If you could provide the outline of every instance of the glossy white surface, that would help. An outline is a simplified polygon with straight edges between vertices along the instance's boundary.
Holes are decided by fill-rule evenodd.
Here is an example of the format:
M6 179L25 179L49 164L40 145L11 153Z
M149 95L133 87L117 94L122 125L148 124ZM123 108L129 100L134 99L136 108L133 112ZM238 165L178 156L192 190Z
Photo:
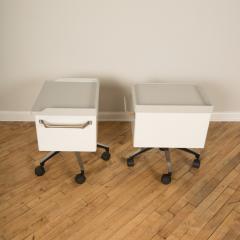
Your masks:
M213 107L202 96L195 85L181 85L152 83L148 84L138 84L133 87L133 99L135 115L134 130L133 129L135 147L149 147L186 148L203 148L204 146L211 114Z
M64 79L59 79L55 81L49 81L45 83L33 107L33 112L35 116L36 127L37 131L38 145L40 151L96 151L97 139L97 116L98 106L99 84L97 79L66 78ZM45 121L51 124L58 124L63 125L66 127L52 128L47 128L42 124L40 120ZM76 127L72 128L68 128L69 125L82 124L86 123L91 120L91 124L82 129Z
M88 151L86 152L96 151L97 137L96 130L97 128L96 123L96 115L89 116L73 115L36 115L36 125L38 141L38 146L40 151ZM43 120L53 124L63 124L67 125L72 124L81 124L91 120L92 124L83 129L77 128L45 128L43 124L40 124L39 120Z

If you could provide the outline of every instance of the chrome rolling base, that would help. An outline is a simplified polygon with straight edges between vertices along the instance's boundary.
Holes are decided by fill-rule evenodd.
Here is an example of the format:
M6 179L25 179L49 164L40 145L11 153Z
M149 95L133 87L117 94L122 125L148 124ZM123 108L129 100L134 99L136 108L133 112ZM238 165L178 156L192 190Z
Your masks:
M40 160L40 165L35 168L35 175L40 176L44 175L45 171L45 170L44 166L46 162L59 153L61 152L59 151L51 151L53 152L49 152L45 157ZM80 184L84 183L86 179L84 171L84 165L79 152L75 152L76 158L79 164L80 169L80 173L75 176L75 181L79 184ZM101 157L104 161L108 161L109 160L111 156L109 148L109 146L103 144L97 143L97 147L106 150L102 153Z
M161 180L161 181L163 184L167 184L171 183L172 171L172 163L170 153L170 149L168 148L159 148L160 151L164 151L166 160L167 162L167 173L162 175ZM139 155L143 153L152 149L154 148L141 148L135 152L128 157L127 160L127 164L129 167L133 167L134 165L134 158ZM185 148L177 148L177 149L194 155L195 157L194 162L193 160L192 167L195 168L199 168L200 166L200 154L193 151L189 149Z

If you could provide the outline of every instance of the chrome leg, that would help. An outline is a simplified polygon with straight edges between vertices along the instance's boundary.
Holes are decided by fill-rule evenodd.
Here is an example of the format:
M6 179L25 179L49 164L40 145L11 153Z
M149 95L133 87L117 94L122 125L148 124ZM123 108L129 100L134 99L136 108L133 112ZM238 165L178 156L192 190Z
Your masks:
M80 156L80 153L79 152L75 152L76 158L80 167L80 171L81 169L80 173L75 176L75 179L76 183L81 184L83 184L86 180L86 178L84 172L84 165L82 160Z
M108 161L109 160L111 156L109 146L101 143L97 143L97 147L100 148L104 149L106 151L102 153L101 157L104 161Z
M97 147L100 148L102 148L106 150L107 151L109 151L109 146L101 143L97 143Z
M77 160L80 167L81 172L84 172L84 164L82 160L79 152L75 152L75 155Z
M130 167L134 166L134 158L139 155L143 153L152 149L153 148L141 148L139 149L135 152L130 155L127 159L127 165Z
M199 159L200 158L200 154L190 149L186 148L176 148L178 149L185 152L192 154L197 158Z
M128 157L128 159L131 158L133 158L143 153L152 149L153 148L141 148L137 150Z
M167 162L167 173L162 175L161 180L162 183L165 184L169 184L171 182L172 170L172 163L171 159L170 152L169 148L161 148L158 150L163 151L164 151L166 160Z
M60 152L58 151L51 151L53 152L49 152L45 157L40 160L40 165L43 166L44 166L44 164L54 156Z
M200 158L200 154L190 149L184 148L179 148L177 149L185 152L186 152L195 156L195 158L193 162L192 163L192 167L195 168L200 168L201 161Z
M172 173L172 163L170 154L170 150L168 149L167 149L163 152L165 152L165 155L167 163L168 173Z
M45 170L44 166L46 162L52 158L54 156L60 152L58 151L51 151L53 152L49 152L45 157L40 160L40 165L35 168L35 173L37 176L41 176L44 175L45 171Z

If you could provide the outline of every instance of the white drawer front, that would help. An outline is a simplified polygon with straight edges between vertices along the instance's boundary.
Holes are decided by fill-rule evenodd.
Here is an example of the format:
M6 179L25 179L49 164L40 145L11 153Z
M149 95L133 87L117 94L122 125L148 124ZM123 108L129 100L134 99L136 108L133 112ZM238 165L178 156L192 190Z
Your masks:
M210 113L136 113L135 117L134 134L134 147L155 147L184 148L203 148L205 143L210 117Z
M37 134L38 142L38 147L40 151L88 151L86 152L96 151L96 141L97 137L96 124L96 116L67 116L41 115L37 115L35 119L36 123ZM91 124L86 124L86 126L82 126L82 124L86 123L88 122Z

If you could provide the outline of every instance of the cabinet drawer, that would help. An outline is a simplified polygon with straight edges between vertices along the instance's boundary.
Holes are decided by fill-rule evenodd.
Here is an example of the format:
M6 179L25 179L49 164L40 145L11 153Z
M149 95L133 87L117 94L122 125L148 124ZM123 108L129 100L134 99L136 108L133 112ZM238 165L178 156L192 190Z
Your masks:
M96 123L96 115L85 116L67 115L62 116L60 115L36 115L35 118L37 134L38 143L38 147L40 151L88 151L86 152L96 151L97 128Z

